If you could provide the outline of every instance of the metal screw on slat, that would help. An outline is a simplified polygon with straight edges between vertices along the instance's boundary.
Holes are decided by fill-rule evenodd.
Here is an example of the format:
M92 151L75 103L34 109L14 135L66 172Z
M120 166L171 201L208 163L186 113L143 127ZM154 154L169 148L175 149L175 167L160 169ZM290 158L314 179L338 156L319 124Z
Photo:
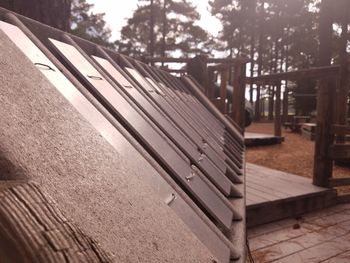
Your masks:
M186 176L185 178L188 182L192 180L196 175L196 173L192 171L190 174L191 175Z
M35 66L39 66L43 69L45 69L50 70L55 72L55 69L48 65L43 63L34 63Z
M176 197L176 196L173 192L170 197L168 197L165 201L166 205L170 205L171 203L175 201Z
M92 79L95 80L103 80L102 77L90 75L87 75L87 77Z
M198 162L202 162L204 159L205 155L206 154L202 153L199 158L198 161Z

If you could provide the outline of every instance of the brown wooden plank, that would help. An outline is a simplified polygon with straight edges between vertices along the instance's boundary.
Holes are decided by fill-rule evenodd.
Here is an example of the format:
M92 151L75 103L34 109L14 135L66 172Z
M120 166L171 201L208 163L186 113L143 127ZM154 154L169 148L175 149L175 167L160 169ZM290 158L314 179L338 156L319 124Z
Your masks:
M247 186L252 187L256 189L261 192L265 192L271 194L280 199L281 199L294 196L297 194L293 191L284 191L285 185L276 183L277 182L268 180L268 182L266 182L267 180L266 179L255 176L254 178L247 178L246 182ZM300 194L300 193L301 192L297 193Z
M272 188L268 188L260 185L253 182L247 182L247 189L253 189L257 191L260 195L265 197L269 200L271 201L276 200L287 198L293 195L284 194L280 192L274 191L274 189Z
M184 58L164 57L147 57L143 59L143 60L148 63L155 63L159 62L168 63L187 63L192 59L190 58ZM247 61L242 59L224 58L207 58L207 62L210 63L230 63L245 62Z
M350 126L346 125L333 125L331 129L331 131L333 134L340 135L350 135Z
M340 66L327 66L323 67L317 67L304 70L300 70L274 74L257 76L258 77L248 78L247 81L248 83L263 84L268 84L272 83L276 81L287 80L298 80L307 78L310 79L310 78L315 79L327 77L332 76L334 76L338 74L340 70Z
M268 202L275 198L274 196L265 195L264 193L251 187L247 185L246 190L247 191L247 195L252 196L254 196L259 202Z
M349 204L350 202L350 194L346 194L342 195L338 195L337 198L337 202L340 203Z
M287 173L256 165L248 163L246 167L247 177L247 181L251 177L259 177L265 180L266 183L273 180L274 181L285 185L282 185L282 189L283 189L292 184L298 189L303 190L307 192L317 192L325 190L325 188L322 188L312 185L310 179L295 175Z
M350 185L350 177L345 177L343 178L331 178L330 181L330 186L332 187L336 187L341 186Z
M246 180L250 182L250 181L254 180L260 184L262 186L275 188L282 192L286 193L288 195L293 195L303 193L313 192L313 188L310 183L311 182L304 183L304 185L302 185L293 181L289 180L285 180L285 178L283 178L273 175L266 174L263 172L259 173L257 173L253 176L250 175L246 177L250 177L250 178ZM318 188L317 191L319 191Z
M329 157L333 159L333 160L340 159L346 159L350 158L350 144L334 144L330 146L329 153Z
M350 213L350 203L345 204L340 204L324 209L313 212L302 216L301 220L303 224L307 223L309 228L310 225L314 225L313 220L321 218L325 222L329 221L328 217L333 217L335 214L335 219L341 221L337 214L342 214L346 213L346 214ZM249 239L253 239L260 236L283 230L288 231L297 223L301 221L294 218L290 218L275 222L255 227L249 228L248 233ZM310 228L313 229L315 228Z
M297 216L309 212L319 209L321 209L334 204L335 200L335 193L331 190L321 192L302 195L285 199L273 201L257 204L251 205L247 207L247 223L248 227L261 224L267 223L285 218Z

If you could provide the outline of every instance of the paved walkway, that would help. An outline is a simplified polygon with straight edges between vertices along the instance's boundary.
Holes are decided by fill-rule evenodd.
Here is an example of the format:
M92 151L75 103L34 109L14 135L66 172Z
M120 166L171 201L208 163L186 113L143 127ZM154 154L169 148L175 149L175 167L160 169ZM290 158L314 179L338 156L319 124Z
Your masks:
M272 262L305 263L314 262L337 263L350 262L350 204L343 204L308 214L300 218L294 219L288 219L252 228L248 230L248 237L255 262Z

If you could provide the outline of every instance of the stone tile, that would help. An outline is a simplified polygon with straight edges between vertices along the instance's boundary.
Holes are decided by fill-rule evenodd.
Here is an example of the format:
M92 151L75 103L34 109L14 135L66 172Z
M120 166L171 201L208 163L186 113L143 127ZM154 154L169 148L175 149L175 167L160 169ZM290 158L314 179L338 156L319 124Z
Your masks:
M254 251L253 254L255 258L260 259L262 258L267 261L264 262L270 262L277 259L288 256L289 255L295 253L304 249L303 246L298 243L291 240L290 240L283 242L261 249ZM265 261L260 261L263 262Z
M324 261L324 263L346 263L350 262L350 251L347 251L347 252L339 254L336 256L328 260Z
M350 246L350 238L349 234L342 237L336 238L307 249L303 250L299 252L286 257L280 259L276 261L280 263L285 262L310 262L310 263L314 262L318 262L328 260L348 250Z

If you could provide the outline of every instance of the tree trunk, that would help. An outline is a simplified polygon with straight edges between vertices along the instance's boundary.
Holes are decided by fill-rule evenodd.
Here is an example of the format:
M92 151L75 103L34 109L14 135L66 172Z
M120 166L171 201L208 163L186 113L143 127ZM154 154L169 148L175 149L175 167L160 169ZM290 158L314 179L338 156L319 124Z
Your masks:
M167 0L164 0L163 7L163 22L162 20L163 26L162 31L162 57L165 57L166 55L166 44L167 26ZM163 66L164 66L163 62L162 65Z
M152 58L154 55L154 23L155 25L154 16L155 18L154 9L154 1L152 0L150 0L150 32L149 49L149 54Z
M336 120L338 124L345 125L347 124L347 104L349 88L348 65L347 51L348 31L348 20L349 13L348 15L348 10L350 10L350 2L347 0L343 0L343 6L342 11L343 9L341 20L342 29L341 38L339 42L339 54L341 70L340 74L339 85L339 89L337 101L337 118ZM338 142L344 141L345 138L341 138Z
M254 67L255 63L254 63L255 43L255 16L256 14L255 9L256 5L255 0L250 2L249 9L249 16L252 24L251 25L250 50L250 58L251 62L250 71L250 76L253 77L254 73ZM250 102L253 103L253 85L251 82L250 87Z
M260 24L258 45L257 50L258 48L258 60L257 58L258 67L257 71L258 75L261 75L262 73L263 59L263 55L264 35L264 21L265 20L261 19ZM255 106L255 120L258 121L260 120L261 116L262 109L261 104L261 85L257 85L257 94ZM264 0L262 4L263 6L264 4Z
M0 6L20 14L38 21L48 25L65 31L69 31L70 27L70 16L71 0L9 0L0 0Z
M271 85L270 83L269 92L268 90L269 96L269 101L268 118L269 120L273 120L274 110L274 104L275 88L273 84ZM270 73L276 73L277 71L277 61L275 55L274 57L277 46L277 42L275 41L272 46L270 56Z

